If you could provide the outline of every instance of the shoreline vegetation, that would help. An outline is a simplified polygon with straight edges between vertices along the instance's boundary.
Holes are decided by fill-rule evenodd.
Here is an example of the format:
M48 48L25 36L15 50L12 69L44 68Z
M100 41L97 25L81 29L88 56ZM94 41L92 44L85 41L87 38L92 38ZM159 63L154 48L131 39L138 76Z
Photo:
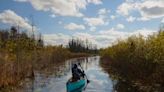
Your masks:
M92 55L93 55L98 52L97 51L95 45L94 47L90 44L85 43L78 39L77 40L73 39L68 42L69 43L67 47L63 47L62 45L58 46L44 46L43 38L42 37L40 33L38 37L33 36L35 35L34 34L28 35L24 32L19 33L16 27L11 27L11 29L5 30L0 29L0 91L4 91L9 92L21 84L21 83L25 78L29 78L33 79L35 75L35 71L41 71L65 61L65 60L77 57L86 57Z
M117 41L117 43L110 47L101 50L100 53L102 57L101 58L102 62L100 62L104 70L110 74L110 76L119 81L117 82L119 83L123 82L126 84L133 86L134 89L136 89L135 92L137 91L142 92L163 92L164 90L164 29L161 28L159 32L152 35L150 35L146 38L145 39L142 35L136 36L135 35L130 37L125 40L121 40ZM134 92L134 90L130 90L130 88L123 88L128 90L121 90L120 91L118 87L115 89L119 91L117 92L129 92L133 91ZM122 84L116 84L116 86L118 86Z

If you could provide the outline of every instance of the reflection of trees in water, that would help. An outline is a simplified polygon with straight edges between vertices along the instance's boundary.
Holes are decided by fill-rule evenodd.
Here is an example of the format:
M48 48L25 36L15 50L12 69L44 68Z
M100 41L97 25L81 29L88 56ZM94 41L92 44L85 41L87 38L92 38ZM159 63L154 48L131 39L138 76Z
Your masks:
M55 76L59 76L68 70L68 65L67 67L65 63L67 62L57 62L59 63L52 64L48 67L40 71L40 70L36 72L43 75L47 77Z
M61 76L65 76L68 71L69 73L70 69L70 63L65 61L63 62L59 62L55 64L49 65L50 66L46 68L41 70L36 70L35 73L35 78L33 79L26 79L28 80L24 82L24 87L21 89L19 90L24 90L19 92L23 92L37 92L35 91L40 89L38 88L42 88L44 87L50 82L52 78L60 78Z
M54 64L49 65L47 68L35 71L35 79L33 79L26 81L25 85L24 83L25 87L25 91L30 92L35 92L35 91L40 89L38 88L42 88L46 86L50 81L50 79L55 78L59 78L63 76L67 75L68 72L71 71L72 64L75 63L81 63L83 67L84 66L87 66L87 62L86 64L87 60L88 62L87 58L79 58L75 59L71 59L63 62L59 62Z
M34 71L35 73L35 79L33 79L26 81L27 82L23 85L25 85L23 89L25 89L25 91L20 91L23 92L35 92L41 88L43 88L51 82L54 77L54 79L56 78L60 78L67 75L71 70L72 64L77 63L75 64L81 63L82 68L85 70L86 70L90 67L94 66L95 62L95 60L96 62L98 58L96 57L97 58L93 57L88 57L90 58L81 58L71 59L66 61L60 62L53 64L49 65L47 68L40 70L40 69L36 71Z
M105 72L108 73L110 78L112 79L113 83L113 91L116 92L114 91L119 92L141 92L137 89L139 88L134 87L131 83L124 80L121 80L119 76L118 77L116 73L113 68L112 70L111 67L108 65L112 62L101 61L100 64L100 65Z

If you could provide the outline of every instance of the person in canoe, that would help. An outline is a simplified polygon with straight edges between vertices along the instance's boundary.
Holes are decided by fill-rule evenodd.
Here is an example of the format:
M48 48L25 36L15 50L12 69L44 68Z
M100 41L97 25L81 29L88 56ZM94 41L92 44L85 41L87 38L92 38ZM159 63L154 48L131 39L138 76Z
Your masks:
M80 62L77 66L77 64L73 64L72 67L72 78L69 79L66 84L67 92L83 92L81 91L86 89L84 88L86 88L88 83L90 82L87 77L87 76L84 71L83 68L82 69ZM78 66L79 64L79 68Z
M84 78L85 75L83 71L82 73L82 70L78 68L78 65L77 64L73 64L72 69L72 79L73 81L77 81L78 80L82 77Z

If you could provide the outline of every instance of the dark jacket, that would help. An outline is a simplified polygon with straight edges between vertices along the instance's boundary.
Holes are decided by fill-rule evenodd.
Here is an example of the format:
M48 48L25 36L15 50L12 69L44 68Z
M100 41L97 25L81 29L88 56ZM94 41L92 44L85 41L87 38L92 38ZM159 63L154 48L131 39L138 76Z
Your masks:
M73 79L79 80L81 76L82 78L84 75L85 74L81 71L82 70L78 68L77 65L73 65L72 69L72 73Z

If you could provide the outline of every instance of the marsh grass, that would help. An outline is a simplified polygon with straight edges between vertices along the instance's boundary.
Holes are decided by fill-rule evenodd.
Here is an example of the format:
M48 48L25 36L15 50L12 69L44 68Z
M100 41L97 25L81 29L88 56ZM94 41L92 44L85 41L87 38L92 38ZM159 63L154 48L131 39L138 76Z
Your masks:
M24 33L18 33L16 29L12 28L11 30L0 30L0 92L9 92L13 90L17 87L21 86L23 81L27 78L33 79L34 77L35 79L35 71L44 71L48 70L48 69L56 66L56 65L60 66L60 64L66 60L71 58L78 57L86 56L89 54L83 53L78 53L78 54L70 52L68 49L61 46L44 46L41 38L39 38L39 40L29 37ZM54 70L54 72L56 71L58 70Z
M161 29L158 33L151 35L150 35L146 38L145 39L142 35L138 36L132 36L125 40L119 40L116 44L101 51L102 59L102 60L101 64L105 71L106 71L110 74L116 79L121 80L125 80L125 81L133 84L133 86L137 86L140 91L150 92L151 91L156 91L160 92L164 91L164 31L162 30Z

